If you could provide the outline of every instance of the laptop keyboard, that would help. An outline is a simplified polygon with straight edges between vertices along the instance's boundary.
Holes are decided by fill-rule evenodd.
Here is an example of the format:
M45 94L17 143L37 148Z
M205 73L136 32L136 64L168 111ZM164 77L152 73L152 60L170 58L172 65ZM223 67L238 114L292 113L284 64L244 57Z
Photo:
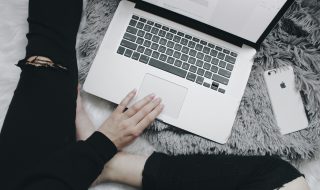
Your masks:
M225 88L228 84L235 64L236 63L237 53L200 39L196 37L141 17L133 15L131 19L118 49L117 53L151 66L181 77L193 82L221 93L225 93Z

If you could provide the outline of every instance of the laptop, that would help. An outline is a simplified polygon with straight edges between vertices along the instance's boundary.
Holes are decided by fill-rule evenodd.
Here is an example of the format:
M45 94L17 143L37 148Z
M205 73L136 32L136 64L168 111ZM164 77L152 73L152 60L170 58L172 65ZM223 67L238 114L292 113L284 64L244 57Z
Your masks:
M118 104L128 92L135 88L139 91L131 105L148 94L154 93L161 98L165 107L158 119L168 124L221 144L226 143L230 135L236 116L250 73L256 50L265 38L292 3L294 0L142 0L134 1L122 0L117 9L101 44L88 75L84 85L84 91Z

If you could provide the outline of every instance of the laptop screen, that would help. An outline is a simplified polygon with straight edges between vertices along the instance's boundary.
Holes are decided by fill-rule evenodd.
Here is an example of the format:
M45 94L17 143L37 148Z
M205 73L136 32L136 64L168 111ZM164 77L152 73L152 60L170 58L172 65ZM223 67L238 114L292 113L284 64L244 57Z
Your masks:
M286 2L288 0L143 0L149 3L156 5L180 14L199 21L219 29L230 33L254 43L256 43L260 37Z

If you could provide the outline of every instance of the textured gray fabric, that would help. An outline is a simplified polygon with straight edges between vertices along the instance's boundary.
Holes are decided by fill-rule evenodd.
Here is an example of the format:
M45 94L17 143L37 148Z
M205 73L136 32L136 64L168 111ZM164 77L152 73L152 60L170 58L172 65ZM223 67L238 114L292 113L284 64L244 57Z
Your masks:
M263 43L256 56L255 61L233 128L229 141L226 144L222 145L203 139L157 121L147 130L143 136L159 151L171 154L214 153L215 154L223 152L230 154L253 155L276 154L292 161L312 158L320 148L320 128L319 124L320 114L320 48L320 2L316 0L297 0L272 32ZM265 70L278 67L283 65L292 65L295 71L297 88L303 91L307 94L308 102L306 106L309 111L312 115L312 122L308 129L283 136L280 134L274 118L262 74ZM78 39L78 50L80 74L80 80L83 82L89 70L98 48L112 18L114 12L119 2L118 0L88 0ZM211 126L215 126L214 121Z

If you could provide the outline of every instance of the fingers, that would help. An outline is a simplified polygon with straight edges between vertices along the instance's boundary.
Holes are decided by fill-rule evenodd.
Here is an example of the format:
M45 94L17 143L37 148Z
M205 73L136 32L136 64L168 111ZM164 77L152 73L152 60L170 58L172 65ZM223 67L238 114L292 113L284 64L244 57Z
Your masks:
M139 134L140 134L155 120L157 116L161 115L160 114L163 110L164 106L163 104L159 104L156 108L141 120L137 125L137 129Z
M133 116L129 119L134 123L135 126L137 124L145 117L154 109L161 103L161 99L159 98L156 99L146 105Z
M135 114L151 101L153 100L155 96L154 94L151 94L147 96L130 107L125 113L128 117L129 118L133 116Z
M123 113L123 112L126 108L130 102L134 97L136 94L136 89L135 89L131 91L120 103L115 110L115 112L119 114Z

